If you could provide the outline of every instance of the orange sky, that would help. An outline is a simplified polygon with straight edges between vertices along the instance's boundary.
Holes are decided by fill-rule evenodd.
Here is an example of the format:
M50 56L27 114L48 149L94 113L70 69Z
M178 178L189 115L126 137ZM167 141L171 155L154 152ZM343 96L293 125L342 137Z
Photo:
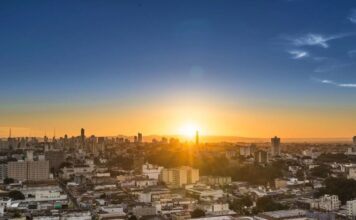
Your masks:
M216 100L201 100L197 102L181 101L177 100L160 105L156 103L139 105L134 104L122 106L116 105L89 105L74 109L69 106L54 106L34 109L30 112L16 112L7 114L5 118L3 115L1 119L3 123L0 129L0 136L7 137L11 126L13 136L43 136L46 132L47 136L52 136L55 128L57 136L68 135L79 135L81 127L85 128L88 135L94 134L98 136L124 135L133 135L140 131L145 135L166 135L181 134L183 128L190 124L194 124L199 128L201 135L215 135L265 138L277 135L284 138L321 138L350 137L356 134L356 115L346 108L330 108L326 111L322 111L318 108L308 107L298 108L281 106L277 108L231 104L223 104Z

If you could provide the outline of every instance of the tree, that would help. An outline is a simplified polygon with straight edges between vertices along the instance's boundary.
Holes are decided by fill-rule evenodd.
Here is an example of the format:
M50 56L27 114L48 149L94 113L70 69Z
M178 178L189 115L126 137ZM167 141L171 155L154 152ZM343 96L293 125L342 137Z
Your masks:
M4 184L7 185L13 183L14 183L14 179L12 178L5 178L4 180Z
M201 209L198 208L196 209L191 213L191 217L194 218L198 218L206 216L205 215L205 211Z
M288 208L287 207L281 204L274 201L271 197L265 196L266 197L262 197L257 200L256 205L257 210L261 211L259 212L273 211L280 210Z
M325 178L328 177L331 171L331 170L330 166L322 164L323 165L320 165L311 169L311 175L315 177Z
M298 169L296 173L296 176L298 180L304 180L305 179L304 170L302 169Z
M129 220L137 220L137 217L135 215L131 215L128 219Z
M25 198L25 197L20 191L14 190L12 191L10 191L8 196L12 199L15 200L24 200Z
M238 199L234 199L232 203L230 203L230 208L235 211L241 213L239 214L244 214L246 210L245 211L245 207L249 207L253 205L252 199L248 196L243 196L243 197Z
M349 200L354 199L356 196L356 181L352 179L340 178L334 178L330 177L332 178L327 178L324 182L325 187L320 189L319 190L319 191L314 195L318 197L321 196L325 194L337 195L343 204L344 204Z

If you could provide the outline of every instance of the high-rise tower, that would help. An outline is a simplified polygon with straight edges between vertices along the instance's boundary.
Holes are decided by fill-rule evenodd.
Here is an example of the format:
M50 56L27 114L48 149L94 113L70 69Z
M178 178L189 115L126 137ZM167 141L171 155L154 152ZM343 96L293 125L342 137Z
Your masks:
M138 143L142 143L143 139L142 133L138 133L137 140Z
M81 128L81 132L80 139L82 147L84 147L85 143L85 129L83 128Z
M199 132L197 129L195 137L195 144L198 145L199 145Z
M281 151L280 146L280 137L279 139L276 135L274 138L271 138L271 155L274 156L279 156Z

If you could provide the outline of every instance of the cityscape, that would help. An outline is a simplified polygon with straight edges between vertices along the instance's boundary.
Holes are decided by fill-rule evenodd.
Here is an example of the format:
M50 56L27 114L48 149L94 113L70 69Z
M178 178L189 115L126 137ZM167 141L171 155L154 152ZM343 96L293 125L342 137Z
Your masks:
M2 0L0 7L0 220L266 220L356 220L356 1L352 0L106 0L76 0L48 1Z
M183 219L287 219L353 219L356 215L356 136L344 143L284 143L282 139L276 136L271 138L269 142L201 143L198 130L191 142L182 142L176 138L163 138L145 141L142 132L132 137L98 137L90 135L82 127L77 136L51 137L9 137L0 141L1 156L0 177L2 184L0 213L3 219Z

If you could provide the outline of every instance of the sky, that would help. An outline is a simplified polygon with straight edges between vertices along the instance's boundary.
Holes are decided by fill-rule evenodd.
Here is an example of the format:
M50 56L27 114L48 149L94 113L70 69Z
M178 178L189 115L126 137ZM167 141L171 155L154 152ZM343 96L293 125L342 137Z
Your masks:
M350 137L356 134L356 2L352 0L194 0L167 0L75 1L26 1L10 0L0 2L0 136L7 137L11 127L13 136L78 135L82 127L90 134L101 135L133 135L138 132L148 135L180 134L187 127L197 128L204 135L216 135L250 137L270 137L276 135L286 138L321 138Z

